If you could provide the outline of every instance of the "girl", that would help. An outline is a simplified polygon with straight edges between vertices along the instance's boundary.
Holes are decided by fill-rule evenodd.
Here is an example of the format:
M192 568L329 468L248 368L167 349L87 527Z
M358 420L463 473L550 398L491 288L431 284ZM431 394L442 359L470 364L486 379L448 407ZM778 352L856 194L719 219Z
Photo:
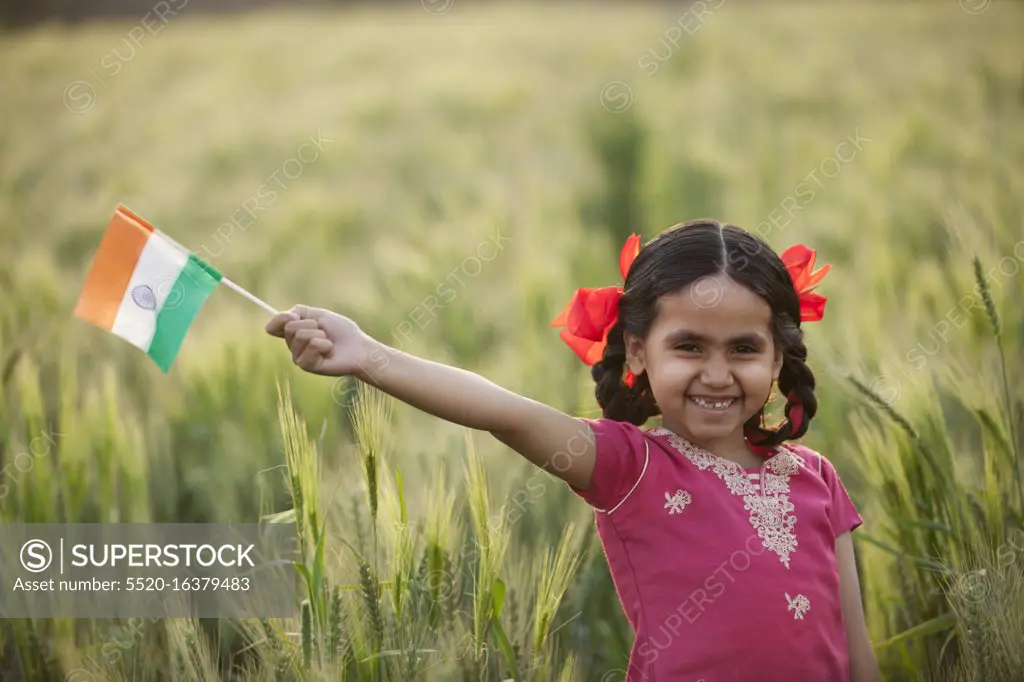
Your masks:
M298 306L271 319L266 331L287 341L295 363L306 371L329 376L352 375L434 416L490 433L539 467L552 471L595 510L597 527L621 604L635 633L626 682L874 682L879 676L865 624L850 532L863 522L828 459L794 441L805 434L818 406L800 323L822 317L825 299L809 291L829 268L813 272L814 252L799 245L779 257L759 238L735 226L696 220L667 229L642 248L633 234L619 257L624 286L579 290L552 326L562 326L561 338L591 367L603 418L579 419L505 390L474 373L424 360L387 347L365 335L353 321L327 310ZM775 382L787 401L782 425L765 427L764 410ZM657 429L640 429L650 418L661 415Z

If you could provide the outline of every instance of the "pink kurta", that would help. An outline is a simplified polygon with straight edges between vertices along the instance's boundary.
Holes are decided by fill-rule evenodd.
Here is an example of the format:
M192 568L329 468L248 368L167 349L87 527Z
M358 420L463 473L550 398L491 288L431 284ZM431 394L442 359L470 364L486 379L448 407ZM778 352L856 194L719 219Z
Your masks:
M845 682L849 679L847 647L834 545L835 538L863 523L830 461L805 446L788 443L757 468L747 468L698 448L662 427L646 431L630 424L606 419L587 419L596 436L597 458L591 486L586 491L572 490L596 509L597 527L621 604L635 633L626 682Z

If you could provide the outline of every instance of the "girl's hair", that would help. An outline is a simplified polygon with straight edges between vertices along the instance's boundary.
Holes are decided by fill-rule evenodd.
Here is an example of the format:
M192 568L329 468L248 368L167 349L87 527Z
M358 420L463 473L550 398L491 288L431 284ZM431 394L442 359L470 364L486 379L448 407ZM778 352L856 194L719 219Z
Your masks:
M642 425L651 417L661 413L654 399L646 371L636 378L631 389L622 380L626 356L624 330L643 340L657 316L660 296L677 292L700 279L722 273L765 299L772 311L771 329L774 343L783 350L783 362L778 380L779 391L787 398L785 421L775 428L764 428L764 407L744 424L744 434L753 444L770 447L803 436L816 411L815 377L806 363L807 351L800 326L800 303L791 278L781 259L763 240L739 227L710 220L696 220L671 227L657 236L641 249L630 267L619 304L618 320L609 332L603 358L592 366L592 375L596 383L595 394L605 418Z

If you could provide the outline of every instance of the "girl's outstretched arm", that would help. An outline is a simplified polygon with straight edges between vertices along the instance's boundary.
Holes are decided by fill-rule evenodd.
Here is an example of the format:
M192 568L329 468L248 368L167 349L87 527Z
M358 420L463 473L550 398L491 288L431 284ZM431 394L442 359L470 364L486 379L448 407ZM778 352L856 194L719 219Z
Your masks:
M286 339L296 365L312 373L331 376L353 376L429 414L471 428L489 432L537 466L545 469L583 491L589 487L596 457L595 438L587 423L548 406L505 389L475 373L419 358L386 346L365 334L352 320L324 309L296 306L290 311L278 314L266 326L267 333Z

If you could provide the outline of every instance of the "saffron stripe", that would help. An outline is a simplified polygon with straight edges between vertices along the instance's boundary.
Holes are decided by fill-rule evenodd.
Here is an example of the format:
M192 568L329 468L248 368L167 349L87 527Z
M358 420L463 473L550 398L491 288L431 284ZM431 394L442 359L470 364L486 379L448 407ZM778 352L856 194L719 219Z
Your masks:
M74 311L74 315L109 331L112 327L138 260L152 233L150 226L122 206L118 206L110 222L95 256Z

